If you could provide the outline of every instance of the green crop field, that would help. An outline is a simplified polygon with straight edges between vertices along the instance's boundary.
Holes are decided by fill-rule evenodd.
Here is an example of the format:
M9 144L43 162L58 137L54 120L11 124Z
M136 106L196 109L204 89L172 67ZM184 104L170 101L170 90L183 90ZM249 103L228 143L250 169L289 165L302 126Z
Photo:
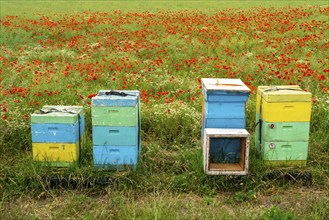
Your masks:
M108 1L27 1L0 1L0 219L328 219L329 213L329 95L329 1ZM203 171L203 160L200 146L202 93L201 78L240 78L251 90L246 109L247 130L251 135L249 175L244 176L206 176ZM254 135L257 87L261 85L298 85L303 89L312 93L312 110L307 167L267 167L258 155L254 145ZM100 171L93 168L90 106L92 97L101 89L124 90L139 90L141 94L141 126L142 148L136 170L118 171ZM86 113L86 143L81 153L79 164L66 168L58 168L43 166L33 161L32 152L30 115L44 105L81 105Z

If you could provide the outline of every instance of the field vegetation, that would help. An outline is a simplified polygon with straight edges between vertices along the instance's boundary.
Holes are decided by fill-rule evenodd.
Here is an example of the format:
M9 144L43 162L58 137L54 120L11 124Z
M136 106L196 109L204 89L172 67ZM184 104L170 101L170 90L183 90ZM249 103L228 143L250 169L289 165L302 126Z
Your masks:
M329 23L329 1L120 1L0 1L0 219L329 219L329 102ZM203 173L200 144L201 122L201 78L240 78L251 90L247 106L247 130L251 133L250 174L246 176L208 176ZM306 167L284 168L267 168L254 149L253 138L255 115L256 94L258 85L300 85L304 90L312 93L312 112L308 162ZM98 171L93 168L90 111L91 98L101 89L126 90L137 90L141 91L142 148L137 169L122 172ZM45 105L82 105L86 113L87 138L79 164L68 168L57 168L42 166L32 160L32 154L30 114Z

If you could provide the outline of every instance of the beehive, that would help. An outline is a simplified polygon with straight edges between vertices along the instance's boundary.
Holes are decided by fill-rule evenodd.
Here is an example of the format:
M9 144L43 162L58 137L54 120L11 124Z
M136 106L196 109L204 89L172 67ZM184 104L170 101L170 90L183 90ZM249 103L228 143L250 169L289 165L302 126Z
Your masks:
M204 155L204 170L206 174L213 175L218 175L222 174L229 175L245 175L248 173L249 163L249 133L244 129L216 129L206 128L204 131L205 136L204 141L204 145L205 147L203 155Z
M31 123L32 143L33 159L53 166L68 166L78 161L80 153L80 147L83 145L82 140L84 136L85 126L85 122L83 108L79 106L45 106L31 115Z
M94 166L100 168L123 169L126 165L136 167L138 160L138 155L141 147L140 134L140 128L139 91L131 90L114 91L108 90L101 90L92 100L92 120L93 142L93 148Z
M203 116L202 114L204 128L245 128L246 122L245 104L248 99L249 94L250 90L240 79L226 79L202 78L203 96Z
M256 105L256 120L258 124L255 134L255 143L256 147L260 152L262 157L267 164L276 165L300 165L305 166L306 164L308 148L308 139L310 126L311 108L311 93L303 91L299 86L261 86L258 87Z
M232 129L230 131L235 132L233 129L245 129L246 125L246 114L245 110L250 90L240 79L224 79L204 78L202 81L203 94L202 109L202 120L201 143L204 154L205 134L205 129L215 128L226 129ZM218 142L218 144L223 145L227 141L231 143L237 143L240 141L236 139L234 140L225 139L221 140L212 140L213 145ZM211 155L203 158L211 160L213 156L219 155L215 150L211 150L207 153ZM229 149L236 152L233 154L239 155L240 151L240 147L232 148ZM211 161L204 161L205 164L211 164ZM225 172L214 172L218 174L225 174Z

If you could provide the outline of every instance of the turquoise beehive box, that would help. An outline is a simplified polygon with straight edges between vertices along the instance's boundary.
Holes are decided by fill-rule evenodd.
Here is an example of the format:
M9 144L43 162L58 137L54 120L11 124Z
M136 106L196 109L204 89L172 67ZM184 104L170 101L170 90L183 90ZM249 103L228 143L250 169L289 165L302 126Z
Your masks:
M135 168L137 165L139 152L141 147L140 132L140 98L139 91L133 90L122 90L118 91L106 90L100 90L98 95L92 98L92 130L94 166L98 168L123 169L127 166L131 166Z

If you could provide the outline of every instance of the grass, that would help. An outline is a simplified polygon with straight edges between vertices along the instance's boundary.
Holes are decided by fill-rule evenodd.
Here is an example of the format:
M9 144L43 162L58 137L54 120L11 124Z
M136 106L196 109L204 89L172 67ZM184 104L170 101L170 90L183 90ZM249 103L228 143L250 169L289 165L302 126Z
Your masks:
M174 1L100 1L96 2L58 1L0 1L1 11L0 59L2 67L0 74L0 202L0 219L104 219L326 219L328 215L329 167L327 151L329 147L329 106L325 101L329 99L327 90L329 86L328 27L328 3L324 1L253 1ZM201 99L200 78L225 77L241 78L253 91L247 103L247 130L251 133L250 174L246 176L208 176L203 173L202 154L200 150ZM277 85L295 83L312 92L313 101L308 163L305 168L274 168L266 167L254 148L253 131L255 124L255 89L259 85ZM120 172L98 171L93 168L92 159L90 100L88 96L103 88L114 89L137 89L141 91L142 137L142 149L137 169ZM40 165L32 160L32 152L29 115L44 104L57 105L82 105L86 113L87 140L80 163L72 167L59 169Z

